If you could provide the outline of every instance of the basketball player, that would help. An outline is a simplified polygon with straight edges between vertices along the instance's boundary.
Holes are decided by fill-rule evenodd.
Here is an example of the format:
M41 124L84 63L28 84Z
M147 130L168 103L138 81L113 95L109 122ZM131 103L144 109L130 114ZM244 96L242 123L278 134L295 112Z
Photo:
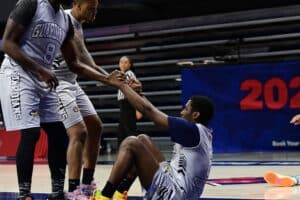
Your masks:
M300 185L300 176L289 176L280 174L272 171L269 171L264 174L264 178L266 182L272 186L289 187ZM290 123L295 125L299 125L300 123L300 114L296 114L291 120Z
M135 108L147 116L158 125L169 130L172 142L175 142L174 149L174 154L170 163L166 162L163 156L148 136L144 135L134 136L127 137L121 144L117 158L111 172L109 179L101 192L95 192L91 199L98 200L121 199L117 197L128 189L138 174L141 184L147 191L145 199L191 200L195 200L199 198L202 192L210 171L212 155L212 131L206 127L213 115L214 109L212 102L209 98L202 96L192 96L181 112L181 118L168 116L152 105L147 99L142 97L135 92L126 84L119 81L115 81L114 85L120 89Z
M69 144L67 154L69 180L68 197L79 198L78 196L89 195L89 191L93 191L96 187L92 184L95 167L99 152L100 140L102 128L102 123L96 111L88 97L84 92L76 81L77 75L71 71L61 55L59 55L54 63L54 70L58 80L59 80L59 84L56 90L60 100L60 114L69 137ZM73 3L72 9L64 11L70 16L74 29L74 38L79 50L79 57L80 61L92 67L105 75L109 75L106 71L96 65L93 59L89 53L84 43L82 24L86 22L93 22L97 13L99 5L98 0L74 0ZM82 161L83 163L83 171L82 184L80 185L80 174L81 176ZM76 189L79 184L80 186L79 190L81 191L76 190Z
M52 193L48 199L54 199L59 200L64 198L63 190L66 164L66 136L65 129L58 113L58 98L55 89L58 85L58 81L54 73L51 69L54 58L60 49L69 67L75 72L96 80L104 82L109 81L109 77L105 76L88 66L79 62L76 53L76 47L74 44L74 30L71 21L60 6L68 0L19 0L10 14L4 31L2 47L6 54L1 66L0 81L1 91L0 95L5 124L7 131L16 130L21 130L21 139L17 151L16 160L19 190L19 199L30 199L31 183L33 167L34 150L38 139L40 135L40 126L44 129L48 137L48 159L52 183Z

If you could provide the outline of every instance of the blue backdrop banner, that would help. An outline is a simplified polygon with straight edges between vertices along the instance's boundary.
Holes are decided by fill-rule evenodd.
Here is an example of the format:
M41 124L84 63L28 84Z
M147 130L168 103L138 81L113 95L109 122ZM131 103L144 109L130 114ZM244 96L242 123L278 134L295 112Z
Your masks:
M214 152L238 152L255 151L300 150L300 126L294 126L289 123L292 117L296 114L300 113L300 62L282 62L278 63L256 64L215 67L206 67L188 68L182 70L182 102L184 105L191 95L205 95L210 97L214 102L216 108L216 112L214 118L209 126L214 130Z

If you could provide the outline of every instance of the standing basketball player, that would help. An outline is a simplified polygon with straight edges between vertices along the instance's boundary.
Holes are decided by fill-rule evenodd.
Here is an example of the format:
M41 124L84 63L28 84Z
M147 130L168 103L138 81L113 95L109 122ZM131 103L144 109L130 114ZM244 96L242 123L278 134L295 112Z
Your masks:
M60 48L66 61L73 71L99 81L108 81L109 79L86 65L79 62L76 56L76 46L74 46L74 30L70 19L64 12L60 5L68 0L20 0L10 14L4 33L2 46L6 55L1 66L0 81L1 91L0 96L5 124L7 131L16 130L21 130L21 139L17 151L16 160L19 190L19 199L25 199L30 196L34 151L37 141L40 135L40 126L44 129L48 137L48 159L51 176L53 193L47 198L57 200L64 199L63 189L64 183L66 163L66 145L65 141L66 137L65 129L58 113L58 97L54 90L59 83L54 73L50 70L55 56Z
M187 103L181 113L181 118L168 116L152 105L147 99L142 97L131 89L128 85L116 80L114 84L122 91L132 105L138 110L147 116L158 125L168 129L170 133L171 139L175 143L173 156L169 164L148 136L144 135L134 136L127 137L121 144L118 155L108 180L101 193L97 191L91 199L100 200L119 199L123 192L129 189L137 174L143 187L147 190L146 199L161 200L159 199L178 200L197 200L200 196L202 192L210 171L212 155L212 139L211 130L206 127L213 115L214 109L211 100L203 96L193 96Z
M96 111L88 97L81 88L76 80L78 76L70 70L63 58L61 54L53 64L55 73L59 81L59 84L56 90L60 100L60 114L69 137L69 144L67 154L69 180L68 197L76 199L85 195L89 196L90 191L94 189L92 182L97 159L99 154L100 140L102 128L102 123ZM79 52L79 57L80 61L94 68L103 74L108 75L106 71L96 65L93 59L85 46L82 27L82 23L94 21L99 5L98 0L74 0L73 3L72 9L64 11L70 16L74 29L74 36ZM79 190L74 191L80 183L80 179L82 164L83 162L83 172L82 183L80 186Z

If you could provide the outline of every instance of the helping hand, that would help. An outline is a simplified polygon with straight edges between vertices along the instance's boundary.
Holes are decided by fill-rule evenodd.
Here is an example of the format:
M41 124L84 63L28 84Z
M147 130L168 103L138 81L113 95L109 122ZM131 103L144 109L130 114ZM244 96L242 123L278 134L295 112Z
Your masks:
M115 70L109 74L108 79L109 84L118 88L123 84L125 83L126 78L124 74L123 72L122 74L122 72L118 70Z
M142 86L141 82L135 79L131 79L128 81L128 85L135 91L139 94L143 93L142 92Z

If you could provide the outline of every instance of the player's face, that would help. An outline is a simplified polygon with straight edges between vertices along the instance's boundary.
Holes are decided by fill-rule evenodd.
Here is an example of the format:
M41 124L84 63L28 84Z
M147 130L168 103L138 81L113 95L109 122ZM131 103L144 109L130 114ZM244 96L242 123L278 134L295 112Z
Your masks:
M99 5L98 0L85 0L80 6L80 11L81 19L86 22L90 23L94 21L96 17L96 15L98 11Z
M121 57L121 58L119 62L119 66L121 71L124 72L128 71L130 69L131 65L129 59L125 56Z
M191 100L189 100L186 104L184 108L183 109L180 114L181 114L181 117L189 121L192 121L193 119L192 113L191 109L192 111L191 104Z

